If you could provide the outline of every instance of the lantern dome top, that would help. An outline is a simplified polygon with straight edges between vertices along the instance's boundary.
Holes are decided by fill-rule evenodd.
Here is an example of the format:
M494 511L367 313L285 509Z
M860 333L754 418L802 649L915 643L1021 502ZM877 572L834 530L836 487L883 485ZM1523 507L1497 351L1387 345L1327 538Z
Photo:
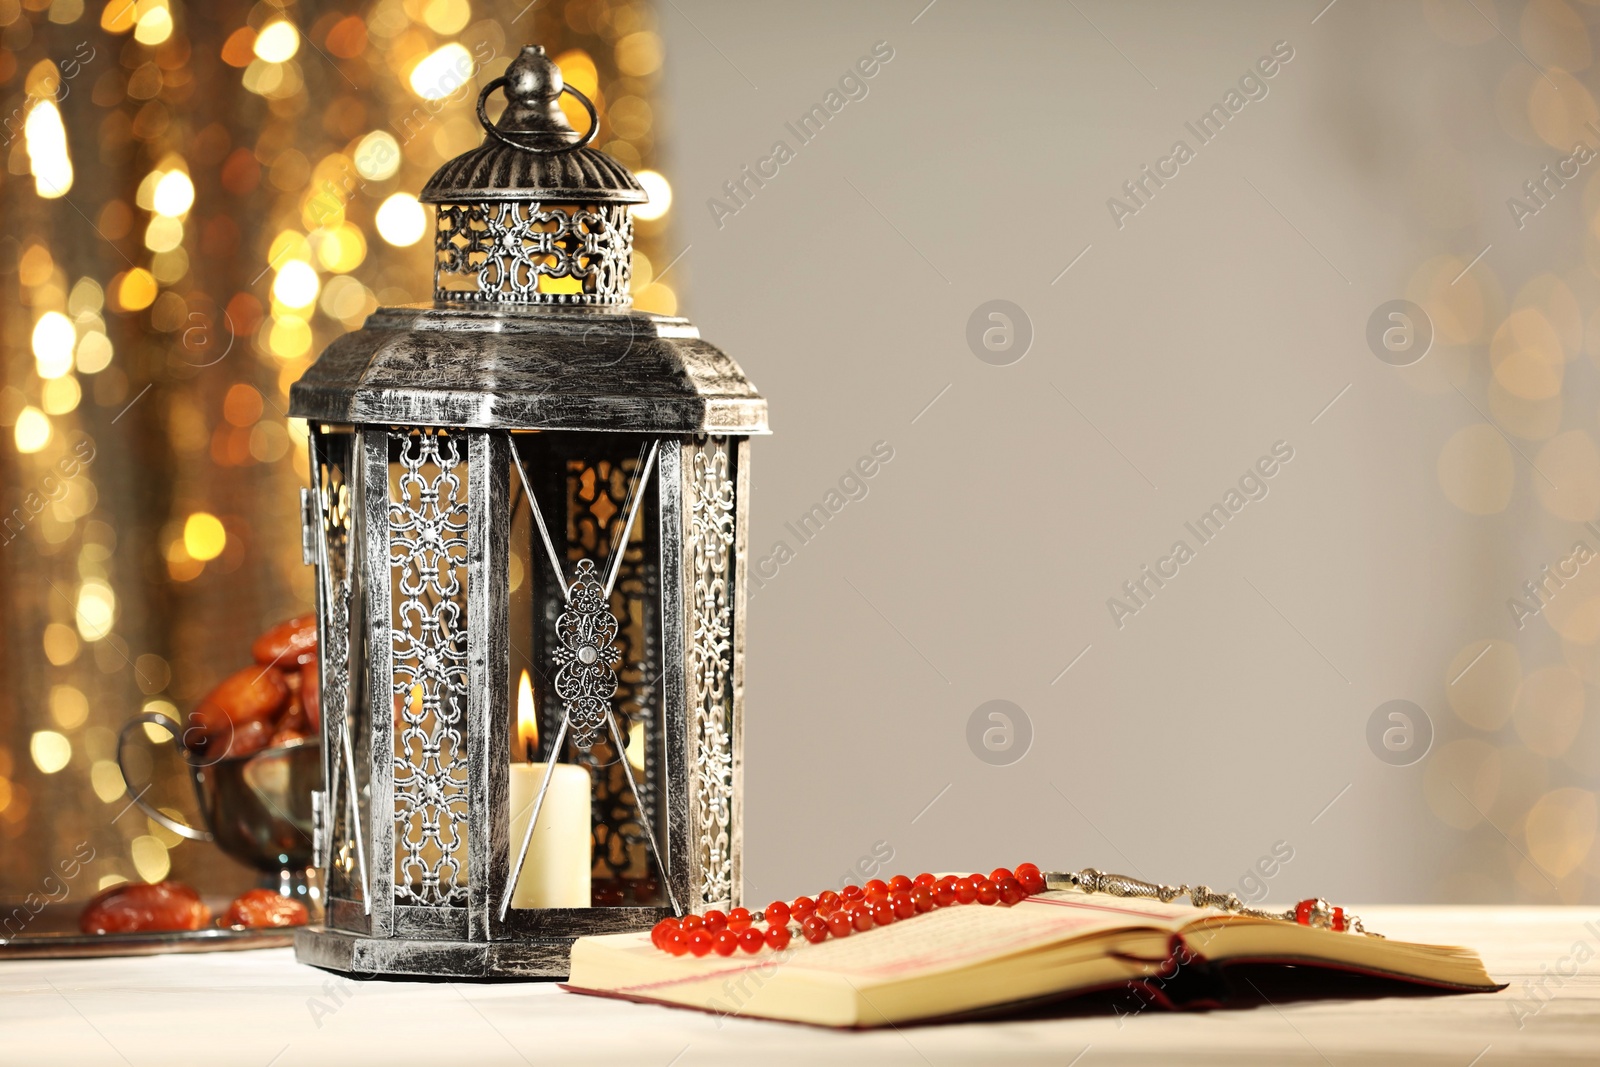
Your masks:
M449 162L427 183L420 199L437 204L433 303L378 308L359 329L334 340L290 390L290 415L320 422L477 428L743 435L768 433L766 403L733 359L705 341L686 319L631 310L632 205L647 198L629 170L587 144L595 130L579 135L555 103L561 92L572 94L594 115L594 105L569 85L541 47L529 46L479 95L478 114L489 136L482 146ZM484 105L490 92L504 85L509 103L498 123L490 124Z
M478 97L477 114L488 136L481 145L445 163L424 186L419 198L424 203L459 204L486 201L523 201L540 203L631 204L647 202L646 192L627 168L601 151L587 147L599 128L594 104L575 88L564 83L560 70L540 45L530 45L524 48L502 76L487 84ZM557 101L562 92L574 96L590 115L590 128L582 135L570 125ZM490 122L486 108L488 98L496 88L504 88L508 104L498 121Z

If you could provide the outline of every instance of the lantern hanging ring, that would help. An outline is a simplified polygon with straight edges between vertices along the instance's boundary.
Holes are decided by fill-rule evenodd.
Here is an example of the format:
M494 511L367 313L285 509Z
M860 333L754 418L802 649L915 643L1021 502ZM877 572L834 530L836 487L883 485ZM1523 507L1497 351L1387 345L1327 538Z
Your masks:
M487 116L487 101L492 92L507 85L508 79L502 75L488 83L479 94L477 105L477 116L485 131L493 138L511 147L536 154L557 154L571 151L585 147L593 141L598 131L598 116L596 107L586 95L569 84L563 84L557 94L568 93L577 99L584 107L590 117L590 128L577 142L551 147L542 147L514 139L496 127Z

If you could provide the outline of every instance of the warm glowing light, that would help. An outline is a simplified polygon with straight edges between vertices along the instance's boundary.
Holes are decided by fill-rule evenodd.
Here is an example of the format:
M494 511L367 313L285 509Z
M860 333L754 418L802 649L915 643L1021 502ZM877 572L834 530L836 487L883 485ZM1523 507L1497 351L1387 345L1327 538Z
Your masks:
M137 14L137 4L131 0L108 0L102 13L100 25L106 31L112 33L123 33L133 28Z
M275 319L268 335L268 346L273 355L283 360L297 359L309 352L314 340L312 332L306 320L296 315L284 315Z
M517 704L517 718L518 740L529 762L534 762L539 744L539 736L536 711L529 672L523 669L518 683Z
M41 390L41 403L44 411L51 415L65 415L76 409L82 398L81 387L75 377L70 375L63 376L45 381Z
M130 852L134 866L141 878L147 882L158 882L165 878L170 872L171 865L167 847L160 839L152 835L141 835L133 840L130 845Z
M447 35L457 33L467 25L471 17L471 9L467 0L429 0L423 11L423 20L436 34Z
M125 782L115 762L110 760L96 760L91 768L91 786L98 797L105 803L112 803L126 796Z
M408 82L416 94L426 100L438 100L452 96L472 77L474 66L471 55L463 45L453 42L442 46L421 60L413 69Z
M645 768L645 746L644 723L640 721L632 724L629 730L625 751L626 758L635 771L642 773Z
M97 330L85 334L77 347L76 361L79 372L89 374L98 373L110 365L114 354L113 348L106 334Z
M361 264L366 254L366 241L359 228L348 222L311 235L318 261L325 269L337 273L348 272Z
M427 222L426 213L416 198L407 193L396 193L387 198L380 206L375 217L375 223L380 234L386 242L399 247L406 247L416 243L424 234Z
M132 311L142 310L152 304L159 292L155 277L145 268L135 268L123 274L118 290L118 302L123 310Z
M80 587L76 605L76 623L80 635L91 642L101 640L109 633L115 620L116 604L115 593L107 583L98 579L86 579Z
M155 210L160 214L171 217L180 217L193 205L195 192L191 179L182 171L175 170L166 173L160 178L155 186L153 200Z
M79 654L79 643L77 635L73 628L62 623L50 623L45 628L40 642L47 659L55 666L64 666L70 664Z
M14 429L16 446L18 451L26 454L37 453L45 447L51 437L51 424L49 418L38 408L30 405L25 407L19 412Z
M281 267L275 277L272 289L273 297L279 302L290 308L303 308L311 306L315 301L321 286L316 271L306 262L299 260L290 260Z
M88 700L80 689L69 685L58 685L52 687L49 698L50 712L57 725L64 730L71 730L83 725L89 714Z
M44 730L35 732L32 736L30 744L30 752L36 766L45 774L53 774L65 768L70 761L73 747L67 737L55 731Z
M52 99L42 99L30 110L24 125L25 144L37 194L42 198L56 198L65 195L72 187L74 174L60 112Z
M144 45L156 45L166 41L173 31L174 25L170 12L164 4L152 4L140 13L134 32L135 39Z
M386 131L378 130L365 135L355 149L354 160L357 171L367 180L380 181L390 178L398 171L401 160L401 152L397 140Z
M32 348L36 361L36 369L39 376L44 379L59 378L69 372L72 366L72 355L76 340L76 332L71 320L59 312L47 311L38 320L32 334Z
M226 531L221 521L209 513L201 511L191 514L184 523L183 542L185 550L193 560L209 561L220 555L226 544Z
M654 220L664 216L672 205L672 190L666 178L654 170L641 170L635 175L649 197L649 202L633 206L632 214L635 219Z
M158 215L152 219L147 228L144 240L146 248L158 253L170 251L177 248L182 244L184 233L184 225L179 219L163 215Z
M254 52L257 57L269 63L282 63L293 57L297 52L300 41L300 35L292 23L280 20L272 23L261 30L254 43Z

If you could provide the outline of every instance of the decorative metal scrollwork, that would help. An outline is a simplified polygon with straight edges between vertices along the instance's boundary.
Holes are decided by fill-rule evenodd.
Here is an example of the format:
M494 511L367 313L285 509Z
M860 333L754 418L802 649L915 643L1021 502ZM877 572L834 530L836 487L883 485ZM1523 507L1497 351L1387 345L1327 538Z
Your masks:
M628 303L632 260L632 221L626 205L564 206L520 201L483 204L441 204L438 209L435 282L437 299L444 301L488 301L557 304L616 305Z
M395 892L399 904L465 905L467 896L465 858L468 811L467 759L463 720L468 678L466 617L467 493L459 468L464 465L465 440L435 431L392 433L399 442L400 477L389 510L390 563L394 574L395 601L391 631L397 727L394 758Z
M727 439L713 438L693 450L689 498L692 579L690 664L693 678L693 728L697 736L695 765L697 808L695 814L701 873L701 898L708 902L730 901L732 892L733 743L732 702L732 549L735 537L734 521L735 487L730 475Z
M557 696L564 702L566 719L576 746L586 751L601 739L618 682L615 669L621 662L621 653L615 645L620 623L609 610L604 584L592 561L586 558L578 561L575 577L569 587L566 610L557 618L556 633L563 646L554 650L553 657L559 668L554 682Z

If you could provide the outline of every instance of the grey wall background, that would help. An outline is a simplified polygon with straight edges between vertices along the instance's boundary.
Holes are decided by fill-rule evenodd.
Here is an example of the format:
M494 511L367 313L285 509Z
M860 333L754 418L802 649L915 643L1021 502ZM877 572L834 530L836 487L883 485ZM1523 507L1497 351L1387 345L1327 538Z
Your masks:
M772 4L671 0L663 5L680 276L703 334L736 356L771 400L775 435L755 446L753 563L784 542L794 553L751 599L747 742L747 894L761 899L814 889L890 848L895 871L1034 861L1233 886L1281 841L1294 853L1266 882L1274 900L1596 900L1595 773L1593 566L1520 630L1506 601L1584 538L1600 500L1593 431L1596 397L1593 162L1519 228L1505 202L1592 131L1596 8L1578 3L1150 3L904 2ZM1438 334L1424 359L1406 368L1379 361L1365 338L1375 308L1403 296L1426 306ZM1035 335L1024 359L1002 367L979 361L964 336L975 308L996 298L1023 308ZM990 700L1014 701L1031 726L1031 746L1008 766L985 763L968 743L969 718ZM1281 440L1294 455L1209 545L1184 530ZM787 129L881 40L894 54L808 145ZM1208 145L1186 130L1279 42L1294 54ZM1366 736L1375 708L1397 698L1420 706L1435 736L1385 763ZM882 440L894 455L809 543L787 530ZM1106 602L1183 538L1198 552L1119 630ZM1182 138L1196 155L1119 229L1106 203ZM707 202L782 139L795 155L720 226Z

